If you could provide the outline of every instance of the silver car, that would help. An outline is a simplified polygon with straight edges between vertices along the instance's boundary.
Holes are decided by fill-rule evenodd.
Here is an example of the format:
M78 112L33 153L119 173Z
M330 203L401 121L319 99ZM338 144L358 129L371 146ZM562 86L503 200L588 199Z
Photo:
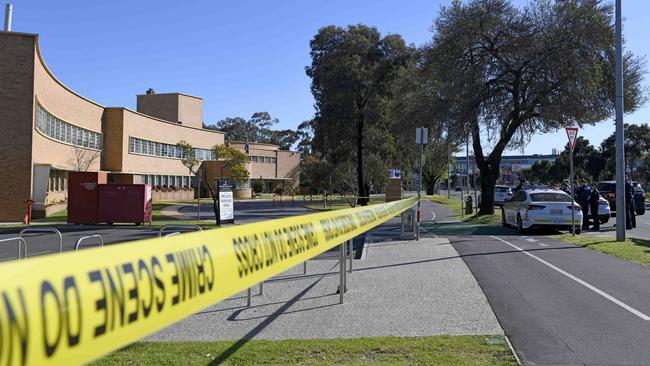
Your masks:
M497 206L501 206L512 198L512 191L509 186L501 185L495 185L494 196L494 204ZM481 202L481 196L479 193L478 200L478 206Z

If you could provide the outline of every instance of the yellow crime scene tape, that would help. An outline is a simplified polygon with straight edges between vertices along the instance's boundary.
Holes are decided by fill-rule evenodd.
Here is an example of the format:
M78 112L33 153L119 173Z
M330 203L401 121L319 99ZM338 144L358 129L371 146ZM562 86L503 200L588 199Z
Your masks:
M383 204L299 216L128 243L32 258L21 262L15 261L0 265L0 365L66 365L83 364L126 345L267 279L373 228L414 205L417 199L411 198Z

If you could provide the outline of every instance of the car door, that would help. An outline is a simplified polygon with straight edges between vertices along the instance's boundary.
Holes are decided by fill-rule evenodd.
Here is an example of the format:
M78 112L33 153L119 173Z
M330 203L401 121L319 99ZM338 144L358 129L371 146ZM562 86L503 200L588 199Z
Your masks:
M516 219L516 215L518 211L524 192L520 190L516 192L510 201L504 205L505 209L506 218L509 223L515 223Z

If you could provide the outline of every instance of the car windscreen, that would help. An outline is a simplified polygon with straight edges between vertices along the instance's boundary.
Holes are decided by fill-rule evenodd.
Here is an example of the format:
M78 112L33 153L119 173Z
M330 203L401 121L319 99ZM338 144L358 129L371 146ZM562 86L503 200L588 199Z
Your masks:
M571 197L568 195L563 193L549 192L544 193L534 193L530 194L531 201L536 202L571 202Z
M598 186L598 190L602 192L615 192L615 184L613 183L599 183Z
M510 190L510 188L506 187L495 187L495 191L498 192L509 192Z

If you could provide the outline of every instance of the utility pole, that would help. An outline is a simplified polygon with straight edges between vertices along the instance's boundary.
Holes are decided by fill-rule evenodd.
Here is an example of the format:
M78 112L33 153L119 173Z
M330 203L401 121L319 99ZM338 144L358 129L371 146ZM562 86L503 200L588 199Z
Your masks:
M447 167L448 165L447 174L448 172L447 179L447 198L450 199L450 180L451 182L450 175L450 171L451 167L450 164L451 160L450 151L450 146L448 142L448 152L447 156L448 162Z
M469 134L468 132L466 143L466 163L467 163L465 168L466 176L466 192L469 197L471 197L470 191L469 170L470 163L469 158ZM462 200L465 197L461 197Z
M417 183L417 193L418 197L416 217L416 240L419 240L420 222L421 193L422 187L423 156L424 150L424 146L427 142L428 138L428 129L422 127L416 129L416 142L419 146L419 173Z
M615 120L616 128L616 227L616 241L621 242L626 240L626 212L624 179L625 171L625 161L623 113L624 108L623 91L623 73L622 50L622 9L621 0L616 0L616 12L615 31L616 35L615 42L615 88L616 100L615 98L616 116Z

